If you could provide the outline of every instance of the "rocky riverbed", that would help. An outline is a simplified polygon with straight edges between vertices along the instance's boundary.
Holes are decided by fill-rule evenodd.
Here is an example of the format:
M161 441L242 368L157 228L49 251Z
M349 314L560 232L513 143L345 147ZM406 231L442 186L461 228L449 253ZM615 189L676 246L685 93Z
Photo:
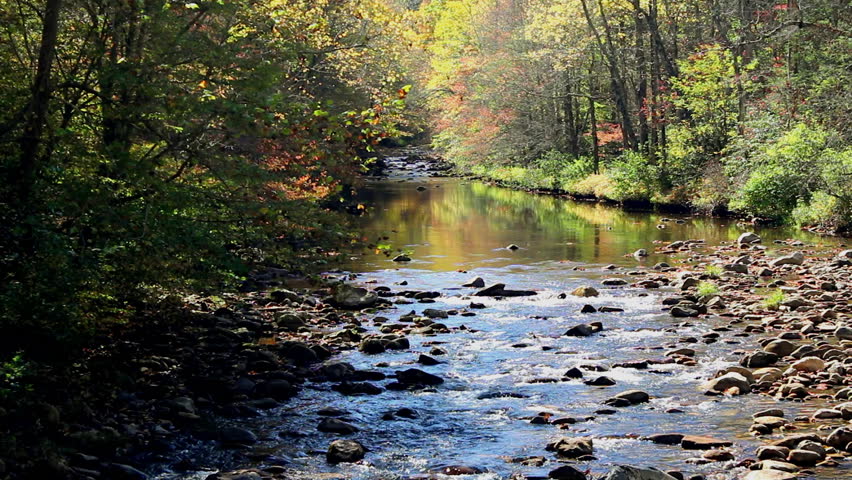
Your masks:
M60 392L23 411L5 412L6 428L38 424L38 434L61 448L25 451L1 466L14 474L23 458L34 464L35 478L144 479L412 478L716 479L852 478L846 458L852 446L849 349L852 339L849 298L852 251L794 239L772 230L731 234L712 225L712 238L693 237L700 219L619 217L606 210L562 210L583 220L566 226L594 235L575 243L594 246L592 257L555 236L528 235L542 224L510 224L564 204L539 202L527 209L527 197L476 203L484 192L415 179L444 175L442 164L401 157L388 163L401 174L384 181L407 191L401 214L389 208L385 219L406 250L390 257L379 256L359 275L338 272L312 284L274 269L254 275L242 293L198 298L163 298L143 325L117 331L83 366L70 366L68 392L86 384L84 398ZM450 245L416 228L435 228L457 240ZM635 229L641 220L649 225L636 237L625 237L621 229ZM482 217L496 223L475 226L465 222ZM460 245L460 254L445 254Z

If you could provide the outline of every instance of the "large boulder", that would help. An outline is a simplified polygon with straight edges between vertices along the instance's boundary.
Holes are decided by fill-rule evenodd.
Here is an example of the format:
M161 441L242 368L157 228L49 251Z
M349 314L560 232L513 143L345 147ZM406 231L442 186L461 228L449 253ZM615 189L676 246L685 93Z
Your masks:
M661 471L657 470L633 467L631 466L616 466L607 473L601 480L676 480L676 478Z
M553 470L548 473L548 478L559 480L586 480L587 476L582 472L576 468L570 465L563 465Z

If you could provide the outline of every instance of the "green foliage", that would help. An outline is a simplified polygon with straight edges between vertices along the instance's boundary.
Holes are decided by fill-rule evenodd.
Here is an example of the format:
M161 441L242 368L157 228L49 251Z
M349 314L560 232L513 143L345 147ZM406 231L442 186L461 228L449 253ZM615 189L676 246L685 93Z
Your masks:
M776 289L766 296L763 302L764 307L771 310L777 310L780 306L785 300L785 296L782 290Z
M699 297L708 297L719 294L719 288L716 284L709 282L703 281L698 284L697 289L697 293Z
M712 264L708 264L704 270L705 274L712 278L717 278L722 275L723 271L722 267L718 265Z
M26 382L25 377L29 374L31 367L29 363L24 358L21 353L17 353L8 360L4 362L0 363L0 401L4 401L12 398L18 397L24 393L31 390L32 386Z
M627 151L607 166L606 175L614 181L614 190L612 198L619 201L649 201L655 193L660 191L660 171L658 167L650 164L645 156L639 153Z

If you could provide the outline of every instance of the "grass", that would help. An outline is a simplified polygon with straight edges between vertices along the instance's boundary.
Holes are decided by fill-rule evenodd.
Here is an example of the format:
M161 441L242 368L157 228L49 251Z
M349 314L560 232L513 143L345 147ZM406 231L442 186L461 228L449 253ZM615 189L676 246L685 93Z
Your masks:
M786 296L784 294L779 288L768 295L764 300L764 306L768 309L773 310L777 310L784 301Z
M705 272L709 277L714 278L718 278L723 272L722 266L710 264L705 267Z
M710 282L700 282L697 286L697 293L699 297L707 297L717 295L720 291L719 287L715 284Z

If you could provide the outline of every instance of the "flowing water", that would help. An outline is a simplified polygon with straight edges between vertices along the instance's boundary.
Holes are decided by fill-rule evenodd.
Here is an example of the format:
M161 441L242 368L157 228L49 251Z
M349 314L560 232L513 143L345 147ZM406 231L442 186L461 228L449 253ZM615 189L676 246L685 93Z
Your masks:
M351 257L347 269L358 274L355 284L442 292L436 303L414 303L378 313L394 323L403 314L428 308L467 308L473 289L459 287L474 276L515 289L537 290L537 296L499 300L475 298L487 305L473 317L452 316L443 321L454 333L431 336L410 335L411 349L368 356L352 350L332 359L351 363L357 368L389 372L418 367L447 380L434 390L419 393L387 391L375 396L346 397L330 390L331 384L308 384L301 394L284 406L239 424L257 431L264 440L258 465L285 461L308 478L392 479L418 475L443 465L470 465L488 473L455 478L484 480L510 477L514 473L543 477L558 464L545 444L562 436L593 436L596 460L578 466L600 474L616 463L680 470L714 479L740 478L744 471L724 464L695 465L684 462L701 454L639 440L640 435L669 432L705 435L736 442L732 450L739 459L752 455L761 442L747 434L752 413L764 407L781 406L789 418L816 410L818 403L782 403L754 394L731 398L703 396L700 385L718 370L735 363L735 350L754 348L759 337L737 336L741 330L722 331L719 343L677 344L695 349L698 366L662 365L646 370L615 368L603 373L618 382L614 387L591 387L577 380L548 383L576 365L610 365L625 361L662 358L665 350L685 337L698 337L731 319L713 318L684 322L660 311L660 298L672 290L600 286L602 277L624 276L664 260L675 266L687 258L652 255L640 261L629 254L642 247L651 253L657 243L702 238L710 245L733 241L744 229L731 220L628 212L603 205L529 194L464 180L401 175L367 184L360 200L372 209L362 219L367 234L411 255L412 262L398 264L384 254L368 253ZM361 431L346 437L359 440L371 450L363 464L328 465L324 457L325 447L338 436L316 431L317 409L331 405L349 412L345 417ZM652 395L651 403L619 409L613 414L599 414L604 399L627 389L641 389ZM774 240L799 239L810 246L833 241L789 230L756 229L771 249ZM560 336L568 327L588 321L602 321L605 331L587 339ZM530 424L529 419L541 411L578 419L569 429ZM426 367L414 363L418 355L437 345L446 350L439 365ZM589 284L601 290L600 297L586 299L558 294ZM383 413L405 407L418 411L417 419L381 420ZM507 459L542 455L550 461L541 468L510 463ZM624 312L584 314L578 312L583 304L624 308ZM814 478L849 478L843 470L817 470ZM205 478L201 471L193 476L163 476L167 478ZM369 315L363 315L364 326L373 331ZM486 399L495 391L513 394ZM611 264L623 267L613 271L602 268ZM505 247L511 243L521 247L513 252Z

